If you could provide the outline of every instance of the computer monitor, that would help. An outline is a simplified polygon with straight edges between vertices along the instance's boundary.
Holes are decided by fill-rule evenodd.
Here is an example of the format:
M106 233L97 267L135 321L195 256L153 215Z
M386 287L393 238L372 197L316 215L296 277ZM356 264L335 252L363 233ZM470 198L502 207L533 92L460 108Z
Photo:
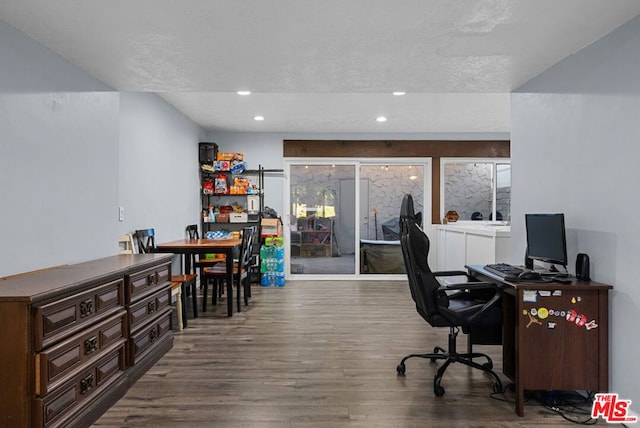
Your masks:
M566 237L564 218L564 214L559 213L557 214L525 214L526 231L527 241L527 256L531 259L554 264L560 264L566 268L567 262Z

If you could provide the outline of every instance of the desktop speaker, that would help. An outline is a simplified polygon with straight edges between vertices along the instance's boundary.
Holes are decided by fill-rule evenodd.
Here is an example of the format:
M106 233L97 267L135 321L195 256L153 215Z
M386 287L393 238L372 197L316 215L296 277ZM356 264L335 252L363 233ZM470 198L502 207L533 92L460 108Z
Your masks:
M576 263L575 275L578 280L589 281L590 279L590 266L589 255L582 253L577 254Z

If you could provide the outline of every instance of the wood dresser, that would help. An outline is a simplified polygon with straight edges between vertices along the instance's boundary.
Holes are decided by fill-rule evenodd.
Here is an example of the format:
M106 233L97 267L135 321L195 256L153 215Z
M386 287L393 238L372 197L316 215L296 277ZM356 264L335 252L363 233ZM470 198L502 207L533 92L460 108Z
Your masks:
M62 266L0 280L0 427L87 427L124 395L131 385L173 346L173 335L171 331L171 254L138 254L115 256L79 264Z

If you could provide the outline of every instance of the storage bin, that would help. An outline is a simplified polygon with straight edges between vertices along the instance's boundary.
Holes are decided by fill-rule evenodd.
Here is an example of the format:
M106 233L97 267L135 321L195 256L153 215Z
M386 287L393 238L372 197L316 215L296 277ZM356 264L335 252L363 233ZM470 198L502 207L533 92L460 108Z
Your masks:
M245 223L248 221L248 217L247 213L230 213L229 216L229 222L232 223Z

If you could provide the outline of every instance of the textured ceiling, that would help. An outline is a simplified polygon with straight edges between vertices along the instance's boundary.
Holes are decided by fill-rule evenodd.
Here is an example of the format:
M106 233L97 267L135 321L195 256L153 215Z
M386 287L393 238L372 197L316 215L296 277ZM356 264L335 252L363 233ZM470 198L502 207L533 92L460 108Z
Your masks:
M0 4L0 18L114 88L123 91L155 91L205 129L237 131L320 132L509 132L509 92L640 13L639 0L380 0L340 1L276 0L262 1L216 0L3 0ZM234 93L243 88L253 93L243 98ZM375 122L378 115L388 116L387 123ZM406 96L394 97L391 91L407 91ZM255 115L265 116L264 122L253 121Z

